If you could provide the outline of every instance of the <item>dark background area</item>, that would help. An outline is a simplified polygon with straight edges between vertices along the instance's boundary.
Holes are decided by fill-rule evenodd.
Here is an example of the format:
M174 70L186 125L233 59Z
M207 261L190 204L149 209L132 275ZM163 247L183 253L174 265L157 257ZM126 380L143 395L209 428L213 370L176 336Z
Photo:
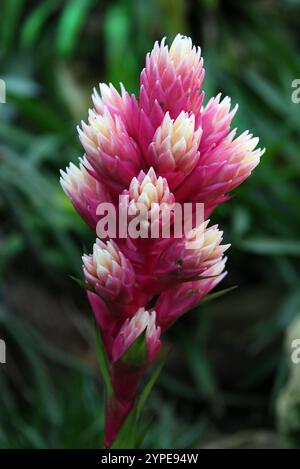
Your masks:
M259 136L266 152L259 167L228 202L215 211L213 218L225 232L225 241L230 242L228 274L221 288L238 285L237 289L189 314L170 331L167 340L172 347L172 354L147 405L145 418L153 417L152 427L143 445L154 448L238 447L300 447L300 366L291 363L291 340L300 337L300 211L299 190L300 168L300 104L291 103L292 81L300 77L300 2L295 0L270 1L166 0L66 0L56 1L2 0L0 30L0 76L7 84L7 102L0 105L0 338L7 342L7 363L0 366L0 448L100 447L103 424L103 389L97 362L93 319L85 294L68 276L81 276L81 253L91 248L94 236L79 218L59 185L59 170L82 154L75 126L87 116L92 88L101 81L124 84L129 91L137 92L145 54L152 48L154 41L166 36L169 44L178 32L191 36L195 44L201 46L205 62L205 102L219 92L231 96L233 104L240 103L233 125L241 132L247 129Z

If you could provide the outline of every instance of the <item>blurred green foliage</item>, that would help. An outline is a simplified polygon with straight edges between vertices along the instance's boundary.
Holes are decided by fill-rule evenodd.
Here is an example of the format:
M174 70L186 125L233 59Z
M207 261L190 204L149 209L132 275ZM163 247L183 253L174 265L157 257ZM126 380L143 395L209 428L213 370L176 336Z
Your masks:
M21 389L13 374L0 369L0 393L4 403L0 410L0 447L95 447L99 444L103 418L101 407L102 388L95 379L96 367L56 347L47 336L30 325L26 315L16 315L10 300L12 284L23 279L48 290L52 296L78 301L84 313L89 309L82 299L84 295L68 278L68 274L80 276L80 256L85 246L91 247L92 236L76 214L59 186L59 170L82 154L74 128L81 119L86 119L92 88L100 81L112 82L116 87L121 80L132 93L138 91L138 74L143 65L145 53L150 50L154 41L166 36L169 42L178 32L191 35L195 44L201 45L206 67L205 89L207 98L220 92L230 95L240 108L233 124L241 130L249 129L259 136L267 151L254 175L235 193L235 197L216 211L213 218L224 228L226 240L233 244L229 254L229 274L224 287L236 284L241 288L218 302L215 308L209 303L183 320L181 327L175 327L171 339L180 351L181 372L172 373L172 363L161 377L159 386L149 403L149 414L155 414L154 428L143 444L153 447L196 447L212 432L234 431L240 428L262 426L274 428L274 404L288 374L287 360L282 350L282 336L300 311L300 215L299 192L300 166L300 106L291 102L291 82L300 75L299 32L300 2L295 0L246 2L210 0L113 0L2 0L1 5L0 46L0 76L7 84L7 104L0 104L0 265L1 287L0 337L9 339L13 352L8 359L17 368L26 369ZM219 346L222 324L234 330L246 359L238 369L225 358L228 347Z

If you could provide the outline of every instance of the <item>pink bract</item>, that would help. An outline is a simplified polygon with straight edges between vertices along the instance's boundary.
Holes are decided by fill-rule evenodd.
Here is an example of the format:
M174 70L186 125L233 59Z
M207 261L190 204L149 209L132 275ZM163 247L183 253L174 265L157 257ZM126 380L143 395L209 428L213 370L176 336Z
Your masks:
M89 111L87 123L82 122L78 132L85 154L77 168L73 163L61 175L61 185L81 217L95 231L98 220L97 207L101 202L108 202L118 207L118 195L127 195L130 208L142 207L145 213L144 228L148 229L148 221L152 204L156 203L156 210L169 210L176 202L182 204L187 202L204 204L205 221L178 239L171 235L168 239L154 238L96 240L92 254L83 256L84 277L91 290L88 295L107 353L113 390L107 401L105 445L111 446L135 402L139 383L147 367L157 354L160 347L160 336L181 316L200 302L226 275L224 251L230 246L222 244L223 233L215 226L209 226L208 216L222 203L228 200L230 192L244 181L258 164L263 151L257 147L258 139L248 132L240 134L230 126L238 107L231 108L230 98L213 97L203 106L204 95L202 88L205 73L200 48L196 48L189 37L177 35L169 48L162 39L160 44L156 42L151 53L147 54L145 67L141 72L139 98L129 94L121 84L121 94L111 85L100 84L99 91L94 90L93 97L94 109ZM144 341L144 354L133 361L131 350L137 340ZM157 223L164 223L162 214ZM197 238L200 229L203 233Z

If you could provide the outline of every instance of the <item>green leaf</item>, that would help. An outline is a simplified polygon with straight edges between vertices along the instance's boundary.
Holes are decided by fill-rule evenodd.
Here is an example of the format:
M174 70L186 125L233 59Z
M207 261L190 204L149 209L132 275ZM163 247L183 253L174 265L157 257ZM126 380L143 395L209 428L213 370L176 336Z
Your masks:
M218 275L204 276L199 275L196 275L192 276L188 278L183 280L184 284L185 282L196 281L200 280L216 278L217 276Z
M280 239L264 237L257 237L242 241L240 247L244 250L258 254L271 255L289 255L300 256L300 242L295 239Z
M25 0L11 0L7 1L1 1L1 22L0 39L1 45L4 50L9 50L14 38L14 35L18 27L19 19L21 17L25 4Z
M89 11L95 0L69 0L66 6L63 11L62 15L59 22L58 28L57 45L58 51L61 55L66 56L70 55L72 53L76 46L80 31L86 18Z
M139 418L146 401L158 378L162 369L165 364L170 352L170 350L168 349L164 349L161 354L158 358L157 360L159 361L150 378L144 388L138 400L136 405L137 411L137 418Z
M38 129L47 132L52 131L58 134L65 134L65 122L61 116L56 112L48 107L44 106L41 102L33 98L29 98L19 95L12 93L8 93L8 96L11 102L15 104L18 108L20 114L26 118L30 123Z
M111 447L111 449L135 449L136 444L137 426L137 413L135 406L128 416L118 434Z
M153 387L157 380L169 354L169 349L164 349L156 360L158 363L144 388L136 402L130 414L129 414L117 436L111 448L114 449L136 448L138 442L141 442L141 435L143 438L146 434L140 435L138 432L138 424L141 414L142 410L149 395Z
M9 263L19 254L24 250L25 243L23 237L18 233L13 233L2 241L2 245L0 247L0 273L2 274Z
M109 365L107 356L104 344L99 330L97 324L96 327L96 344L97 356L99 365L105 385L107 394L109 396L111 396L113 392L113 388L110 375L109 369Z
M94 288L84 281L78 278L71 275L69 275L70 278L75 281L78 285L86 290L90 291L94 293L95 292Z
M129 348L119 360L122 364L126 364L128 367L139 368L145 364L147 360L147 354L146 333L145 329L142 334L136 338Z
M203 300L200 301L199 304L203 304L203 303L211 301L216 299L236 289L237 287L238 286L233 286L207 295L206 295Z
M249 86L251 86L265 103L267 105L282 116L282 112L285 116L287 113L287 106L286 97L282 94L280 92L276 86L266 80L261 76L253 70L249 70L244 74L244 78L247 82Z
M29 16L26 20L23 26L21 34L21 43L26 47L31 46L37 40L45 22L52 12L56 10L58 6L58 2L53 2L53 0L49 0L41 2L35 10Z

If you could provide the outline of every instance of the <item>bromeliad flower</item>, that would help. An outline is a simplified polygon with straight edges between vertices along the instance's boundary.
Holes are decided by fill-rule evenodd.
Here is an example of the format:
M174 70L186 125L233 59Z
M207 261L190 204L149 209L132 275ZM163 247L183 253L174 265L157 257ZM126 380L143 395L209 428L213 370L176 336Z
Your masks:
M175 285L184 281L205 277L210 268L220 261L223 257L224 252L231 246L229 244L225 245L221 244L222 240L223 232L219 230L217 226L207 227L209 221L203 222L203 224L187 233L180 241L172 240L163 251L159 258L156 266L154 270L155 274L160 279L160 283L167 281L170 286Z
M85 157L80 160L79 168L72 163L68 167L65 172L61 170L61 175L60 182L67 196L69 197L77 211L87 224L95 231L98 219L96 212L100 203L105 202L112 202L111 197L105 185L104 185L91 176L92 168Z
M201 57L201 49L193 46L191 39L178 34L175 38L170 48L165 43L165 38L160 44L156 42L152 52L146 56L146 65L141 74L140 106L149 117L154 127L160 126L159 117L163 118L166 112L170 113L171 118L176 119L180 112L193 112L196 116L200 111L204 96L201 92L201 88L204 77L203 60Z
M123 356L128 350L136 339L145 331L145 345L144 356L141 360L143 364L151 362L156 354L160 346L159 335L160 337L160 328L156 326L156 315L155 311L150 312L150 313L143 308L140 308L132 318L125 321L120 331L113 344L112 351L112 357L114 363L123 357L123 361L126 361ZM128 391L122 388L121 393L125 393Z
M93 248L93 255L83 255L83 269L86 282L93 288L94 292L102 298L108 306L114 310L118 314L130 316L141 305L146 301L145 295L140 291L136 283L135 272L131 263L123 254L113 240L108 241L105 243L98 238Z
M112 84L107 85L104 83L100 83L98 92L95 87L92 97L93 102L96 112L100 115L104 114L105 108L113 116L119 116L124 124L127 132L132 137L136 136L138 132L137 122L138 122L139 107L135 96L128 93L121 83L121 96Z
M141 405L138 401L138 390L146 370L159 352L161 341L160 335L189 310L196 307L202 300L226 275L224 253L230 245L222 244L223 234L216 225L208 226L208 217L217 206L230 198L229 193L243 182L258 164L263 151L257 147L259 140L247 131L238 136L236 129L231 130L231 123L238 107L231 108L230 98L213 97L203 106L204 95L202 89L204 71L200 48L194 47L190 38L177 35L169 49L164 39L147 55L145 67L141 73L139 100L129 94L121 84L121 94L111 85L100 84L99 91L94 90L93 97L94 109L90 110L87 124L83 123L79 134L86 156L80 160L79 168L72 164L62 173L61 184L78 212L94 231L99 220L97 207L104 202L112 204L114 208L123 206L120 195L126 198L126 220L135 226L135 234L126 225L125 236L108 234L112 239L97 239L92 254L83 256L83 270L89 298L106 352L102 362L107 390L105 437L105 446L117 445L121 437L129 445L136 444L128 436L135 434L132 430L122 435L125 422L135 422ZM182 210L188 202L192 207L190 229L175 236L176 206ZM204 204L204 218L199 222L196 215L197 204ZM119 228L123 222L117 213L116 224Z
M124 256L117 246L112 240L105 243L97 239L93 249L93 255L83 255L84 272L87 283L94 287L95 292L104 297L108 300L117 303L129 303L132 299L132 291L135 281L135 276L134 271L130 263Z
M146 211L150 211L153 203L160 205L173 205L175 201L173 194L170 191L167 180L161 177L157 177L153 168L150 168L147 174L142 171L138 176L133 178L131 182L128 190L122 194L129 194L129 207L139 210L143 206Z
M130 136L127 131L124 123L120 116L116 115L111 115L108 109L104 107L103 114L99 114L91 109L89 114L88 125L82 122L82 129L78 128L79 136L82 144L86 152L87 158L94 171L94 177L105 183L109 190L115 194L119 194L122 189L128 186L131 180L143 166L140 151L137 144Z
M167 178L171 190L175 189L195 167L199 159L200 154L199 147L202 131L201 127L195 130L195 115L181 112L175 120L171 119L168 111L165 115L161 125L157 129L148 150L147 155L148 164L154 167L158 174L162 175Z
M228 273L224 270L227 258L223 257L218 260L210 268L205 271L205 276L206 278L183 283L175 287L161 293L156 303L157 323L161 328L162 332L164 332L176 321L184 314L191 309L196 307L206 295L219 284Z
M236 130L233 130L220 141L218 145L213 146L203 154L193 172L185 179L185 183L180 187L176 193L177 199L181 201L201 201L213 209L221 202L229 198L227 194L241 184L251 173L258 164L264 151L256 147L259 141L257 137L253 137L249 132L245 132L235 139Z
M170 191L168 183L166 179L161 177L157 177L152 167L146 175L142 170L138 176L133 178L130 184L128 191L124 191L122 195L128 195L128 214L134 216L140 213L140 221L141 237L149 238L154 237L154 233L156 229L161 227L166 215L171 213L175 202L175 197ZM154 220L155 224L151 226L151 220Z

